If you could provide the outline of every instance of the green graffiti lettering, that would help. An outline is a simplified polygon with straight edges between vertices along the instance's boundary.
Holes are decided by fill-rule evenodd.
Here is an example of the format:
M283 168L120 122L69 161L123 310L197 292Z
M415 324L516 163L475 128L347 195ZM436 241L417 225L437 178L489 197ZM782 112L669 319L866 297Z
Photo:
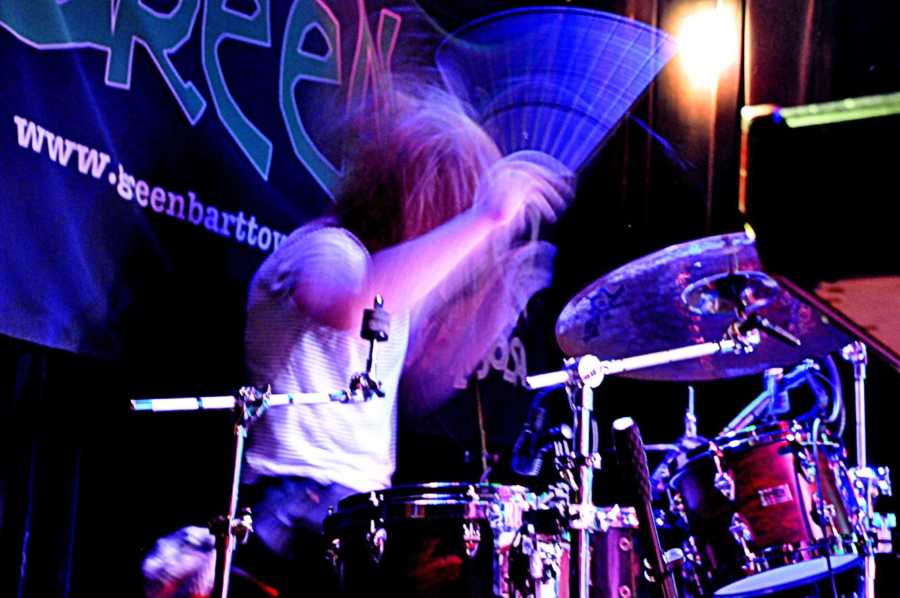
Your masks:
M108 50L110 39L109 24L111 20L111 3L107 0L74 0L61 4L56 0L4 0L0 5L0 24L25 43L37 49L69 49L87 47L93 47Z
M172 64L170 57L189 37L199 9L199 0L181 0L176 8L168 14L158 13L146 7L138 0L120 0L114 3L107 0L73 0L63 3L53 0L3 0L0 4L0 24L26 44L41 50L92 48L107 52L106 84L129 89L135 41L145 47L191 123L195 124L204 111L206 102L193 84L184 82Z
M226 8L226 0L207 0L202 34L203 40L203 66L217 112L224 125L262 177L267 180L272 156L272 144L247 117L241 110L232 96L223 75L218 53L219 44L226 39L233 39L265 47L271 47L269 0L260 0L259 8L254 15L249 17Z
M189 37L199 10L199 0L183 0L168 14L159 13L143 5L140 0L120 0L112 18L112 32L106 79L108 85L129 88L135 41L145 47L191 123L195 124L205 110L206 102L193 84L183 80L169 58Z
M374 41L368 22L364 0L357 0L358 18L358 25L355 54L348 82L347 97L348 106L352 106L355 98L362 98L370 88L382 91L388 82L386 77L400 29L401 16L387 9L382 9L379 15L378 27Z
M294 152L329 196L333 197L339 180L339 172L320 151L313 142L300 117L295 97L295 88L299 82L304 80L341 85L341 53L338 21L327 5L319 0L311 3L304 0L296 0L291 9L285 31L281 60L279 89L281 112L290 137ZM328 51L323 55L314 55L303 50L304 37L315 30L322 34L328 45Z

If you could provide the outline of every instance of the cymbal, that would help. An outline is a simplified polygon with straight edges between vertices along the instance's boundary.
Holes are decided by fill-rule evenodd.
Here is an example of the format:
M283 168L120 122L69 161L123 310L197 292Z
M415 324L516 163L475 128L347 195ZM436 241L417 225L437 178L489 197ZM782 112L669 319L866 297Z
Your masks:
M631 262L603 276L576 295L561 312L556 324L557 341L563 352L570 356L592 354L602 360L622 358L712 341L719 341L735 318L735 310L739 305L764 317L800 339L802 346L794 347L762 333L760 343L748 355L720 354L623 373L627 377L654 380L695 381L729 378L760 373L769 368L794 365L807 358L824 356L850 342L849 338L828 324L820 314L785 291L763 272L753 239L744 233L731 233L677 244Z

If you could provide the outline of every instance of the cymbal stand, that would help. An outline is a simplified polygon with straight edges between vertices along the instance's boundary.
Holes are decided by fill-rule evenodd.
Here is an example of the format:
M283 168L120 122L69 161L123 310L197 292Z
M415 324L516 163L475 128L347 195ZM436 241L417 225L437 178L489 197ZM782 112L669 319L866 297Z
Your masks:
M592 383L578 376L566 387L575 409L575 437L576 445L575 458L577 487L575 504L570 506L571 524L575 531L575 555L576 565L574 583L578 598L588 598L590 590L590 537L596 512L593 502L593 470L600 467L600 456L592 448L593 392ZM579 360L579 371L584 360ZM599 385L601 379L596 379L595 385Z
M592 452L592 415L594 404L593 389L599 386L606 375L614 374L722 353L742 353L751 351L760 339L757 330L743 330L737 333L737 327L732 327L721 341L705 343L631 357L601 361L596 356L588 355L567 360L563 370L528 377L526 381L533 390L552 386L565 385L575 409L575 462L577 470L576 498L574 504L570 505L569 524L574 531L576 568L573 582L576 598L590 598L590 536L596 511L593 501L593 471L600 466L599 454Z
M865 345L857 341L848 345L841 350L841 356L853 366L853 391L856 410L856 463L855 474L864 494L865 502L865 510L864 517L866 522L865 530L870 531L873 513L873 496L877 489L872 487L872 483L878 476L868 467L868 456L866 450L866 368L868 361ZM868 536L866 542L865 567L863 571L865 576L866 598L875 598L875 552L869 544L871 540Z

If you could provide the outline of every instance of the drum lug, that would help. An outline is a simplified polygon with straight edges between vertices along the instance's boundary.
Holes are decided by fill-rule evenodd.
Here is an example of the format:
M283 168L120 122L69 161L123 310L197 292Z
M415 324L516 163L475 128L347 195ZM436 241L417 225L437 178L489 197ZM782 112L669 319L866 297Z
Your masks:
M339 538L334 538L331 542L326 551L325 556L326 560L329 564L335 574L338 574L340 570L341 550L341 543Z
M748 573L754 573L759 571L756 561L756 555L750 548L749 544L753 539L753 535L749 525L744 517L739 513L735 513L732 518L729 530L737 543L740 547L747 562L741 567Z
M718 490L731 502L735 502L735 483L732 475L723 469L721 458L721 453L718 448L711 444L713 451L713 459L716 472L714 479L714 487Z
M694 537L689 535L687 539L682 545L682 549L685 559L681 574L682 578L694 591L696 596L704 596L704 575L701 574L706 571L703 560L701 556Z
M369 530L366 535L367 542L369 546L370 556L375 564L379 564L382 560L387 539L387 531L380 524L376 524L376 520L370 520L370 525Z
M464 522L462 526L463 540L466 552L468 558L474 558L478 551L481 539L481 534L479 526L477 522Z
M893 535L892 530L897 527L896 515L893 513L884 514L875 512L870 519L868 526L872 531L875 541L874 552L881 554L893 552Z
M681 494L669 492L669 498L670 510L686 527L689 523L683 498Z
M715 488L721 492L729 501L734 502L735 500L735 483L732 476L727 472L720 472L715 475L714 482Z
M797 457L799 461L800 469L806 481L811 484L816 484L816 468L814 463L808 452L805 450L797 452Z
M890 497L893 495L890 468L881 466L877 467L851 467L848 472L859 502L859 523L865 538L875 542L872 550L876 553L893 553L892 531L896 526L896 515L892 513L881 513L869 510L868 504L870 500L880 496Z
M892 485L890 471L888 467L881 466L876 468L870 467L854 467L849 470L850 477L861 494L865 495L867 488L873 493L873 496L884 496L888 497L892 496Z

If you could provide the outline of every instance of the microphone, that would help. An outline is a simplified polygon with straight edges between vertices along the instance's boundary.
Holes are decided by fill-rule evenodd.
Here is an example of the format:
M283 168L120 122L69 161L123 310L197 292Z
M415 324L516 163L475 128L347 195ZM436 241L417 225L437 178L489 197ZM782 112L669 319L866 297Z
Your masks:
M652 577L661 584L662 595L666 598L678 598L677 589L668 569L659 541L654 514L651 502L651 487L646 455L638 426L630 417L622 417L613 422L614 443L621 470L633 502L638 521L638 531L642 546L648 547L646 557Z
M782 368L769 368L764 373L764 378L766 382L766 389L771 399L769 406L769 415L773 418L788 413L791 408L790 398L787 391L783 388L782 381L784 372Z
M549 388L536 394L530 406L525 424L514 445L512 457L512 469L519 475L530 477L539 475L542 465L542 456L538 448L539 437L542 433L545 424L546 410L543 406L543 400L550 392Z
M819 369L812 359L806 359L791 371L779 377L775 385L767 384L767 388L749 404L722 429L718 436L725 435L747 427L769 411L769 403L773 398L773 389L778 394L787 395L788 391L806 382L809 370Z

